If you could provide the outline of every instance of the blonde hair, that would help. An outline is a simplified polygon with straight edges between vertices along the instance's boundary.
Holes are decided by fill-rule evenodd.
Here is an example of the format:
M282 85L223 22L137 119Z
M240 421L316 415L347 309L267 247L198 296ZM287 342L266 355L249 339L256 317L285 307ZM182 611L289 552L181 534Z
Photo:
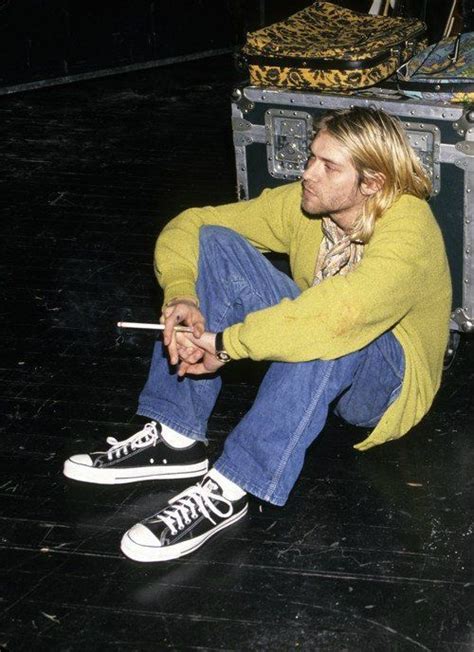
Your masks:
M355 107L347 110L336 110L322 117L315 125L317 131L325 131L340 142L349 152L359 177L359 185L365 181L383 178L383 186L366 200L362 213L355 221L351 233L351 240L366 243L372 235L376 222L396 200L401 194L410 194L422 199L428 199L432 189L431 182L410 144L400 121L381 110L370 108Z

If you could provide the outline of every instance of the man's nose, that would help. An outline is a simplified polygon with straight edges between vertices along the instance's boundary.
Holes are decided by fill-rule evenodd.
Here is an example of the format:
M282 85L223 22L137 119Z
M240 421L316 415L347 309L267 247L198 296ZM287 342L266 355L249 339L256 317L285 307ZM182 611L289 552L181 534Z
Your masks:
M316 161L313 159L309 159L306 164L304 171L302 175L303 180L310 180L314 181L317 177L317 168Z

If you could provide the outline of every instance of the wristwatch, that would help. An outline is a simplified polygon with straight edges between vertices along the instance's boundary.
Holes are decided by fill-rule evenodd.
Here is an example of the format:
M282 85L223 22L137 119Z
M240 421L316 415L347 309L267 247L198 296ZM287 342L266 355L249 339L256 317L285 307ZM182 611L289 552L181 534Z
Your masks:
M227 363L231 361L231 357L227 352L224 347L223 340L223 331L216 333L215 345L216 351L216 356L222 363Z

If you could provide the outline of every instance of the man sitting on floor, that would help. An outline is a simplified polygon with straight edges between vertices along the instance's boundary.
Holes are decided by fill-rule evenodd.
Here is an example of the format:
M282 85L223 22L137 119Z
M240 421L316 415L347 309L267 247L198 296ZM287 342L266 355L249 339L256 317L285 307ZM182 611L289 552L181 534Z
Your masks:
M302 469L306 451L325 425L329 406L334 402L337 414L353 425L374 429L356 448L362 451L405 434L427 413L440 383L451 305L451 282L441 233L426 201L431 185L398 120L376 109L355 108L331 112L319 121L302 181L267 191L251 201L185 211L169 223L159 236L156 249L156 274L166 296L161 318L165 326L162 343L157 340L147 382L140 396L138 414L144 417L143 427L124 441L109 439L109 451L72 456L63 467L66 477L87 482L110 484L156 479L205 477L124 534L121 549L130 558L144 562L174 559L196 550L214 534L241 519L247 513L248 493L276 505L284 505ZM227 437L222 454L208 472L206 425L221 386L219 371L223 365L242 358L272 361L251 409ZM259 251L271 251L289 254L292 279L276 269ZM177 324L190 326L192 333L175 331Z

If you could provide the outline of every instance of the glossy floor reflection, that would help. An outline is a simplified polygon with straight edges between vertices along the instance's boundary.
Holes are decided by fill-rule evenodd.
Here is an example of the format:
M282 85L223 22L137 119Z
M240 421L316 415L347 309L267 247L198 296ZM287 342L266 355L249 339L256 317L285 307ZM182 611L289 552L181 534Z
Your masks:
M2 478L0 482L2 575L0 647L7 650L463 650L472 650L472 606L468 593L472 586L473 342L464 339L430 414L408 437L361 454L351 448L365 434L332 418L308 454L303 473L285 509L252 501L249 518L187 558L160 565L140 565L123 559L118 547L122 532L185 484L90 487L64 481L61 470L65 456L100 446L107 435L124 433L146 373L152 342L149 333L119 333L114 324L119 320L152 321L161 302L152 274L152 250L157 233L172 216L187 206L234 201L235 187L229 96L236 79L231 60L224 57L26 94L0 98L0 117L3 129L0 187L2 246L2 305L0 377ZM249 407L263 369L241 364L226 369L225 385L210 425L210 457L216 458L226 434Z

